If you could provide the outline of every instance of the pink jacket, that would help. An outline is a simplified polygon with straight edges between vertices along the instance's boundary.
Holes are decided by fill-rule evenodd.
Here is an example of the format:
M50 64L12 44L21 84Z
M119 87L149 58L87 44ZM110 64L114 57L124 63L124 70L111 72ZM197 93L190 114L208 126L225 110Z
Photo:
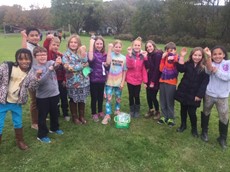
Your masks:
M126 58L127 70L128 68L126 75L126 82L133 85L139 85L143 83L147 83L148 79L147 78L147 72L144 63L144 58L141 58L139 54L136 54L135 58L132 56L131 58L128 54L126 57Z

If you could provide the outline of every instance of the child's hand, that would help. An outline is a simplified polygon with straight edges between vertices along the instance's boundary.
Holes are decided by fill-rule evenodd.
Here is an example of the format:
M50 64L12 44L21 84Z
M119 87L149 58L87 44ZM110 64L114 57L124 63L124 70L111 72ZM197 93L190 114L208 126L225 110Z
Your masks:
M88 62L84 62L86 63L82 63L83 68L84 67L87 67L89 65Z
M49 34L45 37L48 39L53 39L54 37L54 35L53 34Z
M187 53L187 48L185 47L183 47L180 52L181 57L184 57Z
M195 101L201 101L201 98L200 98L196 96L195 97Z
M149 86L151 88L155 87L154 86L154 83L152 81Z
M83 45L82 46L78 48L77 54L82 58L86 57L87 53L86 52L86 47L87 46Z
M168 56L168 60L174 60L174 56Z
M147 57L147 51L141 51L141 54L145 57Z
M112 50L111 49L113 48L113 44L111 43L108 44L108 49Z
M128 47L127 49L129 57L130 56L132 55L132 47Z
M52 64L50 67L49 65L49 70L52 70L50 71L54 70L54 66Z
M42 74L42 70L40 69L39 68L36 72L36 75L37 79L40 79Z
M211 58L211 52L209 48L207 47L203 49L205 50L204 51L206 55L210 58Z
M168 52L164 52L162 56L163 59L168 56Z
M25 30L21 31L21 33L22 37L27 39L27 37L26 30Z
M68 69L69 68L69 64L65 63L64 66L65 69Z

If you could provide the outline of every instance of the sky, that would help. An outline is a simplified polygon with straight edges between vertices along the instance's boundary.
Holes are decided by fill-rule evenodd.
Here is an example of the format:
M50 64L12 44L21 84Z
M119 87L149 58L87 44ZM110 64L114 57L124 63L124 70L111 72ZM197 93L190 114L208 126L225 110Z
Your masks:
M46 7L51 7L51 0L1 0L0 2L0 6L2 5L13 6L15 4L20 5L24 8L27 9L31 9L29 8L31 4L32 5L33 5L41 7L39 8Z
M41 7L39 8L46 7L51 7L51 0L1 0L0 2L0 6L2 5L6 5L11 6L15 4L21 5L22 7L26 9L31 9L29 8L31 4L32 5L33 5ZM219 3L223 5L224 4L224 0L220 0L221 3Z

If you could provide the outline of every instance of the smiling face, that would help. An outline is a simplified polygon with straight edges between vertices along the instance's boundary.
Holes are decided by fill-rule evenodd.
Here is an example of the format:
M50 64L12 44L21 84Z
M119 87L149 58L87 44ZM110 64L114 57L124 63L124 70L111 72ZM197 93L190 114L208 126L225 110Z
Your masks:
M37 64L42 65L44 65L47 61L47 53L45 52L40 52L36 53L35 57L37 61Z
M218 48L217 48L213 50L212 53L212 58L215 63L221 63L224 58L225 58L225 55L222 49Z
M155 49L152 43L147 43L146 46L146 50L148 53L152 53Z
M18 65L22 71L27 72L29 69L32 62L31 57L28 55L30 54L22 53L21 52L20 57L17 58L17 61Z
M114 53L116 54L120 54L122 49L122 45L120 43L116 43L113 48Z
M38 32L38 31L33 30L35 31L30 31L28 35L27 36L27 41L34 44L38 44L38 43L40 40L40 36Z
M141 50L141 41L137 40L136 39L133 43L132 47L135 52L140 52Z
M54 52L58 52L60 45L61 44L52 40L50 44L50 45L49 49Z
M194 52L192 56L192 61L193 59L194 64L198 64L202 59L202 55L203 55L201 51L199 50L198 50Z
M95 44L95 50L99 51L100 52L101 52L104 46L103 41L100 39L98 39L96 40L94 46Z
M73 51L77 51L77 50L79 46L77 39L74 37L69 41L69 48Z

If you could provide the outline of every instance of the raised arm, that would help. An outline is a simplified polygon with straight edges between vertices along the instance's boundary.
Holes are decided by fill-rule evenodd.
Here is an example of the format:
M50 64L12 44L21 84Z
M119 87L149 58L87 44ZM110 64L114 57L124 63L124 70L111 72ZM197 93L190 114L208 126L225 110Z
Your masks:
M22 41L22 48L27 48L27 37L26 30L22 30L24 31L21 31Z
M178 64L179 63L180 64L184 64L184 58L187 53L187 48L183 47L180 52L180 56Z
M111 53L113 48L113 44L111 43L109 44L108 45L108 49L106 61L106 66L109 66L111 62Z
M94 60L93 59L93 55L94 43L95 41L92 37L90 40L89 53L89 55L88 56L90 61Z

